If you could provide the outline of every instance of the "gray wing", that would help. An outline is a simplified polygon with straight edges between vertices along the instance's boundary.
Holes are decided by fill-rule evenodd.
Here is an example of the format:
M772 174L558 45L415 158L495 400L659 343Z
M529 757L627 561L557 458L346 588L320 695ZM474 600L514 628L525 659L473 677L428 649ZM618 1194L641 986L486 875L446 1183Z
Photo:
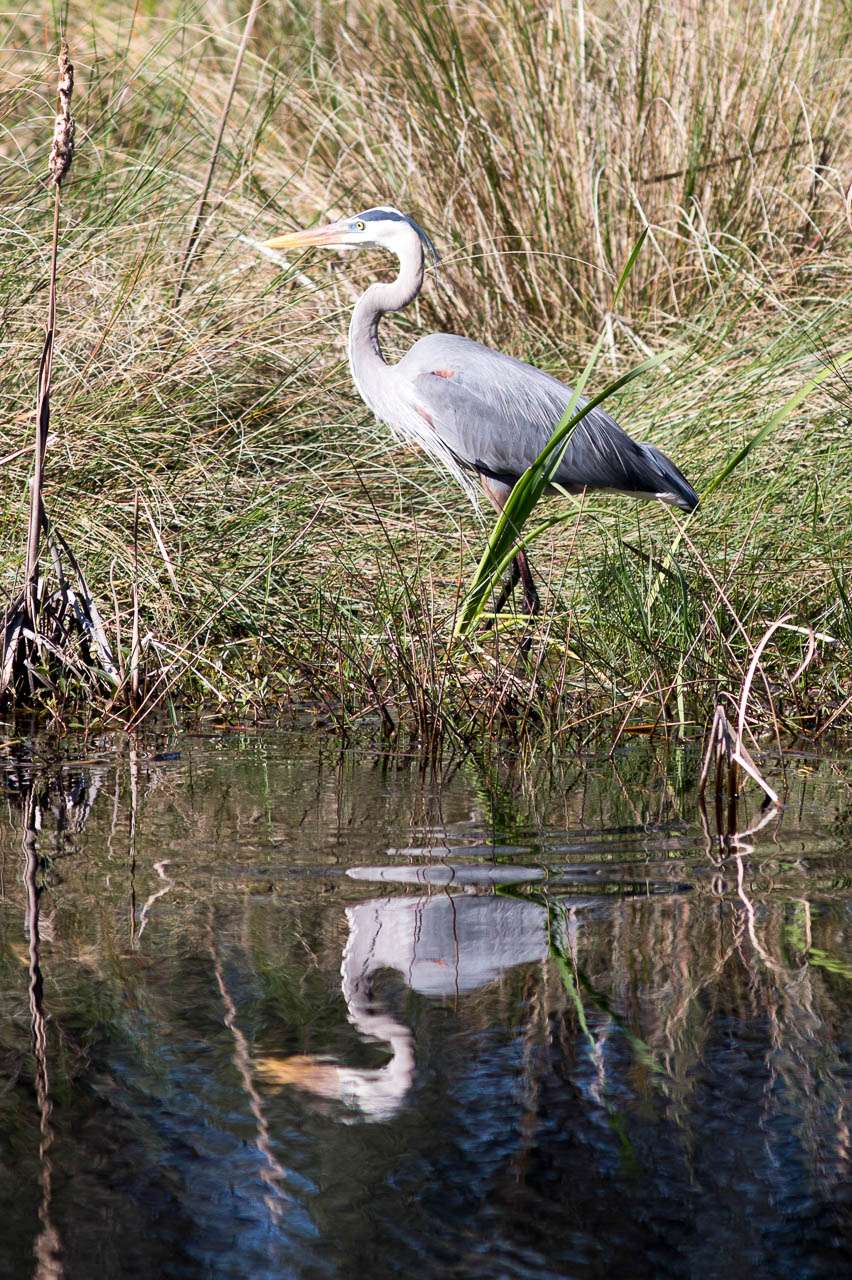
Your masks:
M572 389L541 370L468 339L454 335L438 334L420 339L397 366L414 396L414 406L460 461L493 478L512 485L544 447L571 399ZM662 500L690 510L697 504L697 496L676 466L653 446L635 442L603 408L596 407L578 424L554 480L573 492L585 488L612 490Z

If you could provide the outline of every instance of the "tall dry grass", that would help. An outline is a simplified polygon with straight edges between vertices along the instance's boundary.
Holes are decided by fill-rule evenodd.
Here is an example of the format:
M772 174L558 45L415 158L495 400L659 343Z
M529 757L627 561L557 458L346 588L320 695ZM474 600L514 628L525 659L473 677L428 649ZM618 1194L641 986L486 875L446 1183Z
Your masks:
M615 329L634 315L657 326L676 323L717 292L733 271L761 297L779 298L848 232L846 192L849 180L848 10L835 5L644 3L527 5L517 0L478 5L403 1L394 5L341 6L342 22L315 52L308 91L294 96L283 142L296 165L293 185L301 214L394 198L415 208L454 245L450 268L453 321L494 338L541 342L545 348L576 334L578 324L598 325L608 314L615 279L642 227L651 227L649 251L631 279ZM293 40L288 9L270 40ZM308 156L298 164L305 137L313 140Z

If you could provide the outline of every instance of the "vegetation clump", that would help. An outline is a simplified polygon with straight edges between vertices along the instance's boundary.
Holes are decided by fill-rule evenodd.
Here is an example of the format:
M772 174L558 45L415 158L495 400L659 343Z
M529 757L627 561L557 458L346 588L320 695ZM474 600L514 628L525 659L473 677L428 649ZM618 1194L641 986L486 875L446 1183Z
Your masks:
M228 712L319 703L342 726L376 717L387 733L462 740L485 732L608 733L710 724L718 704L734 708L748 676L751 723L821 736L850 725L850 391L849 8L839 3L707 6L629 0L572 7L507 0L477 10L450 0L321 4L224 9L70 4L66 25L77 69L77 151L58 215L56 341L52 354L53 441L41 499L80 564L115 674L88 681L59 679L44 656L29 661L39 677L16 695L66 710L82 692L101 710L142 717L167 702L215 701ZM270 263L254 245L280 229L389 200L412 211L444 250L440 284L394 324L399 351L430 327L469 334L575 381L598 343L595 383L612 382L644 358L663 355L654 372L626 387L612 407L632 433L671 452L705 499L686 527L670 513L605 498L579 501L530 546L548 589L543 616L456 635L460 606L488 533L422 456L398 449L364 411L347 376L343 335L355 293L386 265L378 261ZM51 143L42 103L54 79L58 33L23 12L0 19L0 50L8 84L0 101L0 258L3 599L15 601L30 580L22 552L34 459L28 440L51 276L48 201L37 198ZM614 305L614 281L643 231L646 242Z

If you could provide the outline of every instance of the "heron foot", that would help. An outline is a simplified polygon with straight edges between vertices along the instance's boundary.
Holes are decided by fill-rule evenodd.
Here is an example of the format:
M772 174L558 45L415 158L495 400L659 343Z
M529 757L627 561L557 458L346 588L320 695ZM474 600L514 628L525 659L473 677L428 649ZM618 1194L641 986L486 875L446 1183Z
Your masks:
M541 604L532 573L524 550L519 550L514 562L518 567L518 573L523 585L524 605L524 612L530 617L535 616L541 612Z
M541 613L541 603L525 552L521 550L511 563L510 569L504 576L500 591L493 602L493 616L485 620L484 629L491 629L519 582L523 584L523 613L530 618Z
M486 620L484 629L490 629L494 624L497 616L504 608L520 579L520 572L516 559L513 559L509 570L504 576L500 591L493 603L493 616Z

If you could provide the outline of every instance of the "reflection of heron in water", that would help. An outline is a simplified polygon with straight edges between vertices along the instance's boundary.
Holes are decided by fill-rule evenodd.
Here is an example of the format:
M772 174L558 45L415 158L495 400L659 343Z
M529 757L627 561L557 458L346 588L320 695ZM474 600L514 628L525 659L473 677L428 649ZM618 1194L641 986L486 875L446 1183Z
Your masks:
M431 896L377 898L346 909L349 932L341 967L342 989L350 1021L364 1037L387 1043L392 1057L385 1066L375 1069L354 1069L314 1055L260 1059L256 1067L269 1084L294 1086L325 1098L338 1099L370 1119L388 1119L398 1110L413 1080L415 1065L412 1031L373 1003L372 977L385 968L397 971L411 990L429 997L453 996L480 989L514 966L543 960L548 952L546 911L540 905L515 898L477 893L477 888L542 879L543 872L536 868L437 865L422 867L356 868L347 872L352 878L426 884L438 888L454 884L468 891L460 894L437 893Z

